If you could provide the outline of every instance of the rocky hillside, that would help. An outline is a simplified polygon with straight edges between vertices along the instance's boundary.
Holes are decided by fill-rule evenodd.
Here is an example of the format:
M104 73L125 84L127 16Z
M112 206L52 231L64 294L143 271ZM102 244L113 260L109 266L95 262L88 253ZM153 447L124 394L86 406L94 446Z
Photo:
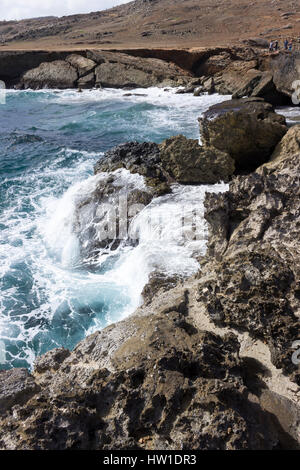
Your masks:
M250 2L246 0L137 0L109 10L82 15L73 15L60 18L50 17L18 21L0 22L0 41L2 48L17 49L44 49L98 47L114 48L127 47L201 47L236 44L253 37L282 39L286 37L297 38L300 34L300 6L297 0L254 0Z

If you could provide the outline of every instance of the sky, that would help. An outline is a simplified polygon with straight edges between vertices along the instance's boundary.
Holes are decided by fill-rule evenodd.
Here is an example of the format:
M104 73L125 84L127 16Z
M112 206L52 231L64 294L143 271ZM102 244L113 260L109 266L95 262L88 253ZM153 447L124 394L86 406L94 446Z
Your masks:
M0 0L0 20L17 20L36 17L53 15L54 16L60 16L78 13L86 13L103 10L123 3L127 3L132 0Z

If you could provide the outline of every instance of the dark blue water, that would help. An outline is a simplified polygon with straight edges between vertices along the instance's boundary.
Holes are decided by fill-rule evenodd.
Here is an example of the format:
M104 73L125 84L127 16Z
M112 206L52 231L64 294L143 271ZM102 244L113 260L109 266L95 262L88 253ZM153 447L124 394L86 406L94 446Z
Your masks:
M68 197L62 200L63 195L92 175L94 164L108 148L129 140L161 142L164 138L181 133L194 138L198 137L197 118L210 104L225 99L218 96L198 98L153 89L137 92L146 96L124 96L125 92L115 90L85 91L82 95L72 91L8 92L5 104L0 105L0 350L0 368L30 367L35 357L53 348L62 346L72 348L89 333L119 319L135 307L137 300L130 285L112 275L113 263L106 271L90 272L83 268L69 268L61 262L60 251L64 249L65 238L56 236L56 228L62 234L67 215L62 213L68 210Z

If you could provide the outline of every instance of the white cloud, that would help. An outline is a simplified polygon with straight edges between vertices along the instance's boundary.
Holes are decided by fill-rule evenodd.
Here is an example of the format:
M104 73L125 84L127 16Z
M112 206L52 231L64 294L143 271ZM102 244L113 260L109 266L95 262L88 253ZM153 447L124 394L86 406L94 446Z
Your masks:
M21 19L52 15L56 16L60 16L79 13L86 13L103 10L123 3L127 3L131 0L25 0L0 0L0 20L17 20Z

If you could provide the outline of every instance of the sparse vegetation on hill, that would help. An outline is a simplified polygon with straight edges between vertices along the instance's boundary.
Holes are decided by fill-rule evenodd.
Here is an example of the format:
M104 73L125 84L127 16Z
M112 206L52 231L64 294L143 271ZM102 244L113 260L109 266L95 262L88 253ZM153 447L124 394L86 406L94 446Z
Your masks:
M108 10L71 16L38 18L19 21L0 22L0 42L3 48L53 48L95 46L110 48L131 47L203 47L219 45L237 44L250 38L277 39L282 40L287 37L297 39L300 34L300 3L292 0L255 0L251 2L244 0L137 0Z

